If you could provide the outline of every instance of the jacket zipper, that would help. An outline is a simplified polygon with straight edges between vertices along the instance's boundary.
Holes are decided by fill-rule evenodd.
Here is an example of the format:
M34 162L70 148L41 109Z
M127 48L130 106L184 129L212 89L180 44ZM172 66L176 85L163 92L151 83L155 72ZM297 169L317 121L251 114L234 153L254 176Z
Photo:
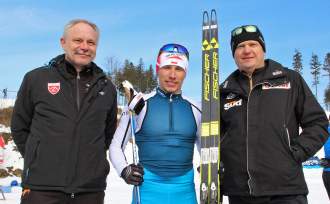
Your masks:
M249 85L250 89L247 102L247 131L246 142L247 160L247 172L249 177L248 182L249 192L251 196L253 191L251 181L252 183L252 177L249 171L249 159L248 161L249 155L249 148L248 144L249 126L249 106L250 96L253 89L258 86L263 84L264 83L259 83L254 86L253 87L252 78L251 76L247 76L249 77Z
M80 95L79 88L80 74L81 73L77 72L76 83L76 98L77 102L76 100L77 106L78 112L80 108Z
M249 127L248 123L249 125L249 105L250 95L252 91L253 87L251 86L253 85L252 80L252 76L248 76L249 80L249 93L247 103L247 122L246 127L247 131L246 135L247 133L246 140L246 149L247 159L246 157L247 163L247 171L249 179L248 180L249 193L252 194L252 190L251 183L252 177L249 171L249 162L248 158L249 156L248 139Z
M170 110L169 113L170 111L169 115L170 129L171 132L173 130L173 126L172 111L172 103L173 99L172 98L173 94L171 94L169 100L169 106Z

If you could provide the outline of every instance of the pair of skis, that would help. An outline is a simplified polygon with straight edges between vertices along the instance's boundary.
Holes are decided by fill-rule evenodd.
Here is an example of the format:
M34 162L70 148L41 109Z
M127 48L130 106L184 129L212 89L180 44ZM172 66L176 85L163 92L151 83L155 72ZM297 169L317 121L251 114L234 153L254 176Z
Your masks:
M221 203L219 174L218 174L220 158L220 112L219 89L219 69L218 50L219 46L218 41L218 28L216 12L213 8L210 17L208 12L204 11L203 15L202 36L203 37L202 42L202 117L201 140L201 164L200 173L201 177L200 194L200 204L219 204Z

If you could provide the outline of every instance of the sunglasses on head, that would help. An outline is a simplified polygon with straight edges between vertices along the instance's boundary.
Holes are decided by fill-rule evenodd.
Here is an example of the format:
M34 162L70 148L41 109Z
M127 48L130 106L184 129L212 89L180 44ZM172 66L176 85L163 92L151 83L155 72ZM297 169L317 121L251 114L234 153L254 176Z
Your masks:
M254 25L243 25L245 26L240 26L234 29L233 29L231 33L232 37L239 35L243 32L244 29L246 31L244 32L253 33L258 31L258 27Z
M180 53L186 55L186 56L189 60L189 53L187 49L183 46L178 44L167 44L163 46L160 50L158 56L163 52L176 53Z

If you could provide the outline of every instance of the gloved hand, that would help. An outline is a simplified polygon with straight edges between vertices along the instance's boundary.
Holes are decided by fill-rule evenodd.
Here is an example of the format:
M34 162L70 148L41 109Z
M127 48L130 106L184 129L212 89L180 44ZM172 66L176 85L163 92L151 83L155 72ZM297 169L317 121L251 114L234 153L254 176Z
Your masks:
M136 186L141 185L143 181L143 177L144 173L143 168L140 164L136 165L135 164L131 164L126 167L125 167L121 173L121 177L124 179L127 184L136 185Z
M120 92L124 93L128 102L128 106L131 111L135 112L135 114L139 114L144 106L145 102L143 98L143 94L141 92L137 93L134 89L132 84L128 81L126 80L122 82L119 87Z
M329 159L323 158L320 160L320 165L325 168L326 168L330 167Z
M135 114L139 114L143 108L145 104L145 102L143 98L143 94L140 92L132 96L132 97L128 104L129 109L135 112Z

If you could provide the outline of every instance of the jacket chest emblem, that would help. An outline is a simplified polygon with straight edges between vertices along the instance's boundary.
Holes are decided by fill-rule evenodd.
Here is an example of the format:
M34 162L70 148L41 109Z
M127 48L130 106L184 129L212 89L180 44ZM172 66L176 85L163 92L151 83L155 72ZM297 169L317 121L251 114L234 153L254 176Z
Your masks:
M48 83L48 89L49 93L53 94L51 95L56 95L60 90L60 82L56 83Z
M227 100L231 100L237 97L238 96L234 93L229 93L226 98Z
M272 86L268 84L263 84L262 86L262 90L277 89L287 89L285 90L291 89L291 86L289 81L288 83L280 84L281 85Z
M228 110L233 107L238 106L242 106L242 99L237 100L233 101L232 101L225 104L224 105L224 110Z

